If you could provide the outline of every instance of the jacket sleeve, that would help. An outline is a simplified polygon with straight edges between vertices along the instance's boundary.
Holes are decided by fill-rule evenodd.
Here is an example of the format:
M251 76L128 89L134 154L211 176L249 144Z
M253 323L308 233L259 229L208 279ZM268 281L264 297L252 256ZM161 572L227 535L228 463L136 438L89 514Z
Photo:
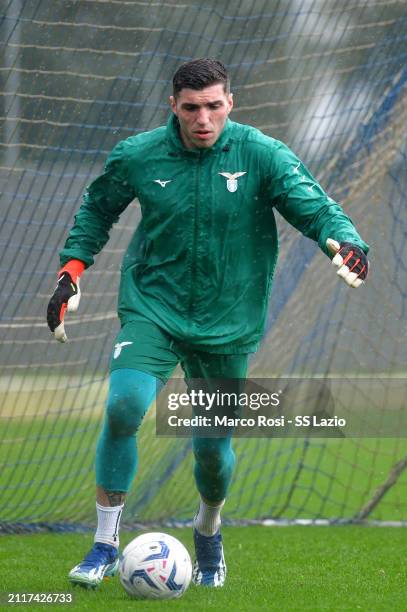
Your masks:
M273 204L282 216L292 225L306 236L316 241L323 252L331 258L326 246L326 239L331 238L339 242L350 242L360 247L366 254L370 248L361 238L351 220L344 212L340 205L327 195L308 170L287 146L280 142L276 141L276 148L272 150L269 165L271 171L268 177L268 190Z
M128 183L128 167L126 155L126 144L123 140L113 150L109 156L105 166L104 173L93 181L86 189L81 207L75 217L75 221L60 255L61 266L71 259L80 259L88 267L94 263L94 256L101 250L108 240L110 230L113 224L118 221L120 215L136 196L135 189Z

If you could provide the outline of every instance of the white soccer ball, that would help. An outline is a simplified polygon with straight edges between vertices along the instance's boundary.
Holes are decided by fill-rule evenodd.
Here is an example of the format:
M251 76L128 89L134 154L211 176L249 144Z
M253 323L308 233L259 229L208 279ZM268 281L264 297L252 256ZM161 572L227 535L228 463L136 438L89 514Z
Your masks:
M131 597L139 599L171 599L180 597L187 589L191 581L192 567L190 556L183 544L170 535L162 533L146 533L132 540L124 549L120 559L119 572L120 580L125 590Z

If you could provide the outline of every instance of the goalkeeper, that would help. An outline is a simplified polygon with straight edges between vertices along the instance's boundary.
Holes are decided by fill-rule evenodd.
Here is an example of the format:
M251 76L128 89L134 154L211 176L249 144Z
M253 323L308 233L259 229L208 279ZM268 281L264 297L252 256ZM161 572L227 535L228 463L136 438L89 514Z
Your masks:
M79 307L79 278L108 240L110 228L133 199L138 198L143 216L130 242L122 264L118 310L121 326L111 357L110 385L105 418L96 451L96 505L98 521L94 547L69 574L71 582L95 588L105 576L114 575L118 567L119 524L125 498L137 470L136 436L144 415L155 397L157 388L164 385L179 362L188 378L245 379L249 354L255 352L262 336L278 249L275 210L307 237L317 241L323 253L331 258L339 274L349 286L358 287L368 274L367 246L339 205L332 200L288 147L250 126L234 123L227 117L234 106L228 77L222 62L205 58L184 63L174 75L170 118L167 125L120 142L109 155L104 172L86 190L84 200L62 250L58 284L48 306L47 321L57 340L65 342L64 313ZM193 437L194 476L200 497L194 524L195 560L193 577L194 583L215 587L224 585L226 572L219 518L227 493L235 461L230 437L208 438Z

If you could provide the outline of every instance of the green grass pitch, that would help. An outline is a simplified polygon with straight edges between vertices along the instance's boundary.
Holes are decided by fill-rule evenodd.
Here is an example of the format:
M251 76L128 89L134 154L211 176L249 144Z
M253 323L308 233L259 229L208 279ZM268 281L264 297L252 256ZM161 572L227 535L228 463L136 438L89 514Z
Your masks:
M228 574L227 584L221 590L191 586L181 599L167 602L139 602L128 598L117 577L104 582L96 592L71 587L66 577L68 571L91 546L92 534L49 534L4 536L0 537L0 584L3 604L7 592L73 592L74 605L65 605L65 609L106 611L119 610L172 610L189 611L210 609L216 611L230 610L237 611L277 610L281 611L306 610L360 610L364 611L407 610L407 578L407 530L398 528L345 526L341 527L228 527L223 528ZM192 553L192 534L190 529L166 530L182 541ZM30 609L64 609L62 605L29 605ZM122 547L138 534L125 531L122 535Z
M304 455L304 443L300 440L286 439L266 440L235 439L237 465L227 505L227 517L233 519L255 519L261 517L306 518L351 518L360 510L387 478L392 468L405 454L404 439L366 439L311 440ZM48 418L0 420L3 439L0 451L1 520L14 522L61 521L91 523L94 519L94 456L101 418L63 418ZM167 457L173 457L189 440L161 439L155 437L155 419L145 420L140 435L139 472L126 504L124 520L130 523L136 520L160 521L173 517L183 520L190 520L196 508L197 494L194 483L192 455L188 451L170 474L162 478L168 466ZM405 471L368 518L380 520L404 520L406 515L407 470ZM292 494L288 493L295 478L296 485ZM298 465L304 466L297 479Z

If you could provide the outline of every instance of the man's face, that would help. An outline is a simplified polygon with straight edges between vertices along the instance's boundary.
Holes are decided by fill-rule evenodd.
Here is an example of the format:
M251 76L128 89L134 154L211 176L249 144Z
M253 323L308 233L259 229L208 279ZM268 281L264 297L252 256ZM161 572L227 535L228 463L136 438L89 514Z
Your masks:
M233 95L225 93L223 85L219 83L200 90L185 88L180 91L176 99L171 95L170 100L171 108L178 118L180 125L181 137L185 148L209 148L217 141L224 127L227 118L233 106Z

